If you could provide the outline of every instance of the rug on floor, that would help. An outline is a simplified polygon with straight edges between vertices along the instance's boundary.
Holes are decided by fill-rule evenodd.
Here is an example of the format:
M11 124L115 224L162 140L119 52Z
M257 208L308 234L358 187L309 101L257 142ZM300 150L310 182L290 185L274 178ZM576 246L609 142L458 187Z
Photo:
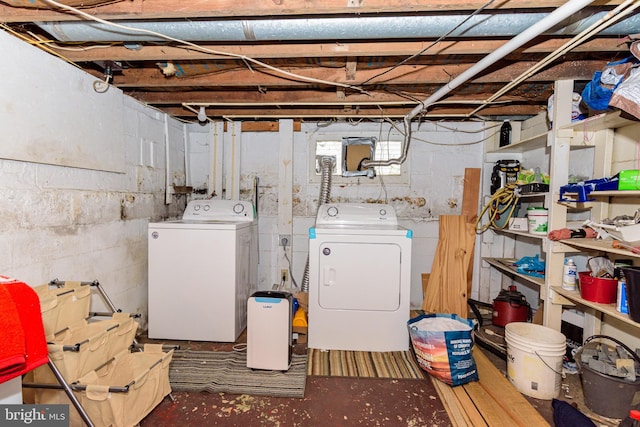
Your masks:
M423 379L427 376L418 365L411 351L383 352L350 351L340 350L322 350L309 348L308 355L307 375L386 378L405 379Z
M175 350L169 369L169 378L172 390L177 391L208 392L215 393L219 392L277 397L304 397L307 355L293 355L291 368L287 372L262 370L253 370L246 367L246 352L201 351L187 350Z

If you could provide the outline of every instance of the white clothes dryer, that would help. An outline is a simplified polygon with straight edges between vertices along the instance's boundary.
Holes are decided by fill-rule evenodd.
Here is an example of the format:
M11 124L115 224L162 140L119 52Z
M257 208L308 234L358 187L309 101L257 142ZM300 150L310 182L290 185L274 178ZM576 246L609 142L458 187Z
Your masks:
M308 318L308 344L309 348L360 351L407 351L410 344L407 325L410 315L410 293L412 230L398 226L395 209L391 205L355 203L329 203L321 206L316 219L316 224L309 232L309 295Z
M164 339L227 342L234 342L247 326L247 300L257 289L258 245L256 214L252 202L214 199L189 201L181 220L150 223L148 229L148 337L155 339Z

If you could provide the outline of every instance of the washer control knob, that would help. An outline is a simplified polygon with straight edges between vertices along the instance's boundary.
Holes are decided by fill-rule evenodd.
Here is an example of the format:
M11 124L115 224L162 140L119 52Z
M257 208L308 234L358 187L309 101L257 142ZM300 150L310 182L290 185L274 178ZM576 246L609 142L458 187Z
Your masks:
M194 205L194 209L195 211L199 211L201 207L199 204L195 204L197 205Z
M337 216L338 212L338 211L337 207L333 206L332 206L327 209L327 215L331 217L333 217Z
M331 250L328 248L323 248L322 253L326 256L330 255L331 254Z
M203 207L204 212L205 211L209 211L210 207L210 205L209 204L205 204Z
M233 212L237 214L239 214L243 212L244 210L244 205L240 203L233 205Z
M381 217L382 216L386 216L387 212L386 209L380 209L379 213Z

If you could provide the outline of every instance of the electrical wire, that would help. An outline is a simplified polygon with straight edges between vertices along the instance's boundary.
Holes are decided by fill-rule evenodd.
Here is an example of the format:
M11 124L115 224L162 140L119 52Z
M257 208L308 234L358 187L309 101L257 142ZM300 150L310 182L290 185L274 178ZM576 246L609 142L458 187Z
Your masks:
M323 80L296 74L268 64L253 58L244 55L210 49L192 42L169 36L155 31L131 27L124 25L115 23L92 15L71 6L66 5L53 0L42 0L48 4L66 10L86 19L94 21L109 26L123 30L152 35L158 37L194 48L202 52L234 58L244 61L248 68L253 71L250 64L258 65L281 75L289 77L297 80L345 88L354 90L360 93L367 94L365 90L360 87L342 83Z
M489 0L489 1L477 9L464 19L458 24L452 28L445 34L441 36L429 45L420 51L406 58L383 72L373 76L361 83L362 86L375 79L390 72L395 69L413 59L421 55L430 49L438 43L443 40L474 16L481 12L494 2L494 0Z
M24 34L19 33L4 23L0 23L0 28L6 31L28 43L33 45L34 44L46 52L47 52L62 59L68 63L82 70L82 67L49 47L46 43L34 43L32 39L27 38Z
M283 246L284 257L288 264L288 270L290 279L294 287L294 288L299 289L299 287L292 273L292 269L291 262L289 258L286 250L286 246ZM281 281L281 289L282 287L285 281Z
M412 136L412 140L440 146L462 146L473 145L478 144L491 139L495 137L499 133L499 129L491 134L490 134L479 140L467 142L449 143L443 143L429 140L415 136L415 132ZM461 130L454 128L447 127L437 122L437 125L446 129L454 132L473 133L483 132L487 130L499 128L501 124L486 126L481 129L473 131ZM403 136L405 135L404 131L397 126L390 118L383 119L386 121Z
M499 229L504 229L508 224L509 219L513 216L514 211L519 201L519 196L515 193L516 184L508 184L497 190L491 197L489 201L484 207L478 217L476 224L476 233L480 234L485 232L489 228ZM483 217L488 212L489 218L485 225L480 225ZM507 215L505 219L503 215ZM500 223L497 222L499 219Z
M247 350L247 344L245 343L239 343L232 346L232 350L236 352L243 352Z
M515 78L509 83L489 98L484 103L468 115L476 115L478 111L489 105L489 103L497 99L501 96L505 94L528 78L544 68L561 56L578 46L599 32L613 24L629 14L637 8L640 7L640 3L634 0L627 0L604 16L560 47L519 76Z

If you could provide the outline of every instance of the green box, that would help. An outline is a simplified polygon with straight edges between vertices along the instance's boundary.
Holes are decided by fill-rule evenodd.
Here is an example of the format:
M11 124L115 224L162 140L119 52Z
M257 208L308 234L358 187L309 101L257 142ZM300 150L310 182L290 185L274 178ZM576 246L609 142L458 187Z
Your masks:
M623 170L619 172L618 190L640 190L640 170Z

